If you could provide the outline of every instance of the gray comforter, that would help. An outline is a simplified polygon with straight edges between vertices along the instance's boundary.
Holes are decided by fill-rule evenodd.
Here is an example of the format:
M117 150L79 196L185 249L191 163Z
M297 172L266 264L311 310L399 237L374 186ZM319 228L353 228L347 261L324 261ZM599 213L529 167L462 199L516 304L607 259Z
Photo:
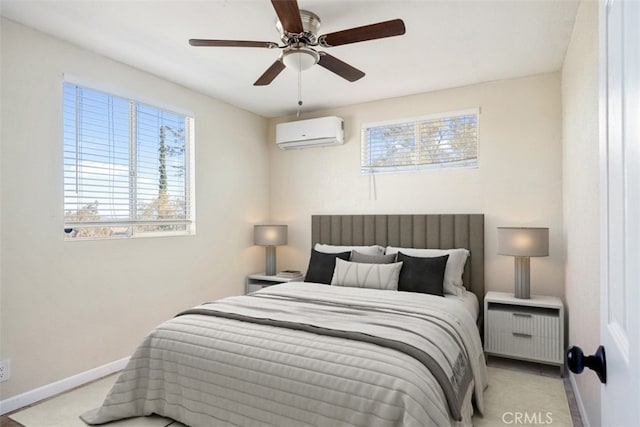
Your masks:
M246 425L386 426L403 425L452 425L469 423L471 389L478 409L483 410L482 390L486 385L486 369L475 321L458 301L429 295L368 289L335 287L305 283L273 286L248 296L232 297L196 307L161 325L151 333L139 347L100 408L82 415L82 419L89 424L99 424L119 419L154 413L172 418L191 426Z

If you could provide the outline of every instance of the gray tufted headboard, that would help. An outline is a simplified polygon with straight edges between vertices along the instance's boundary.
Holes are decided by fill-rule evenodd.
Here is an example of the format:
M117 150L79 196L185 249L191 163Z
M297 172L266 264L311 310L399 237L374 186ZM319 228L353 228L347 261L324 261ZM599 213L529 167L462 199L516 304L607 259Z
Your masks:
M476 294L482 311L484 295L484 214L430 214L420 215L407 214L403 215L312 215L312 245L319 243L337 245L373 245L402 247L443 249L462 248L469 249L471 255L465 267L463 278L465 287Z

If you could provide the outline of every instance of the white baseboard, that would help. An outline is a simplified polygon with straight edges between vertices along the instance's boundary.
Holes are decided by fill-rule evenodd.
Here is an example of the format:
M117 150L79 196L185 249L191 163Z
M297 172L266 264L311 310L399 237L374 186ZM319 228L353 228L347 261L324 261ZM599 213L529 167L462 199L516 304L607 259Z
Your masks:
M70 390L77 387L101 378L123 369L129 361L129 357L121 359L87 371L72 376L37 388L27 392L0 401L0 416L45 399Z
M574 395L581 417L582 423L584 427L590 427L591 425L588 418L579 390L575 381L575 375L569 371L569 377L571 386L573 390Z

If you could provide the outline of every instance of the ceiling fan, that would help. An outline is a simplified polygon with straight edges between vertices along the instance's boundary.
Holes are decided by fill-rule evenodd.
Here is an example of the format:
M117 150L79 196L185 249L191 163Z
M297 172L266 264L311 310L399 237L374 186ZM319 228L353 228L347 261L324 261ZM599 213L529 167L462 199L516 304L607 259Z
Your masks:
M365 73L333 56L325 52L316 50L317 46L325 48L401 35L405 33L404 22L400 19L396 19L344 30L318 36L318 32L321 22L319 17L314 13L304 10L300 10L296 0L270 0L278 17L276 27L281 35L282 46L274 42L229 40L189 39L190 46L223 47L252 47L274 49L282 49L281 55L258 79L253 85L258 86L269 85L287 66L301 72L317 64L351 82L355 81L363 77Z

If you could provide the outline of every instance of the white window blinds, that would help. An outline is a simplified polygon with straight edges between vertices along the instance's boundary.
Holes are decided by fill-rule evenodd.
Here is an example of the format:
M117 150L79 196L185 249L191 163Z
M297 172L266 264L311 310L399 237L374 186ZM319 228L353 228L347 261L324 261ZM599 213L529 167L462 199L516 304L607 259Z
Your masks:
M171 234L184 234L193 232L192 167L190 157L193 141L193 118L68 83L64 83L64 229L66 238L130 237L136 235Z
M401 120L366 124L362 126L361 141L361 172L366 174L390 172L409 171L438 168L448 168L477 167L478 143L478 119L479 109L453 112Z

